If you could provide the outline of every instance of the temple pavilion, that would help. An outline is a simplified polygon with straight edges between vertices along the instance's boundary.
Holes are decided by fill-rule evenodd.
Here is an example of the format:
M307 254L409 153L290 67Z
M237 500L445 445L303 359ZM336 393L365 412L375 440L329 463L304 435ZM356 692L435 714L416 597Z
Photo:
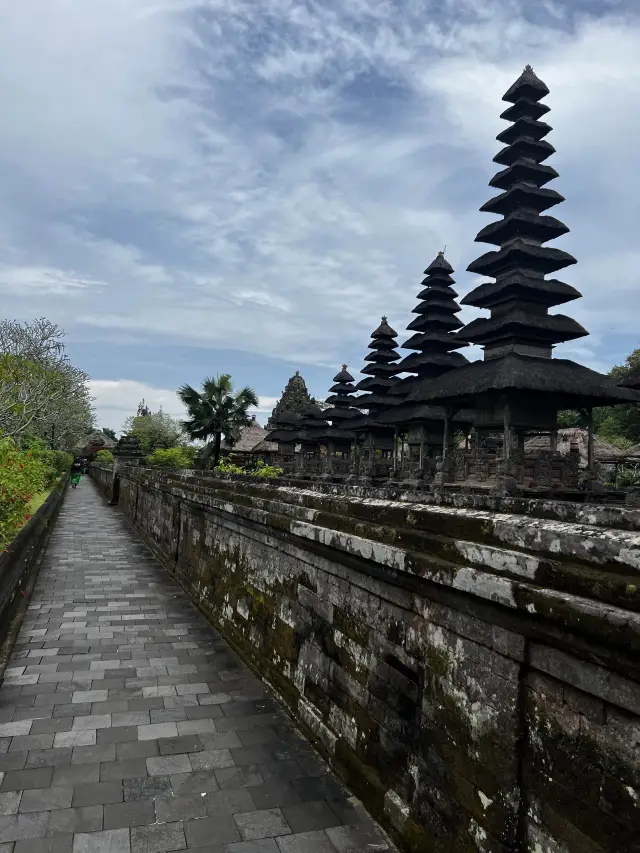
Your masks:
M465 296L461 303L490 311L490 316L477 318L456 333L460 340L482 346L485 359L446 372L438 377L421 379L407 395L407 402L444 406L448 421L464 407L475 409L476 451L496 432L503 436L497 476L506 485L527 482L535 485L536 471L524 471L524 441L527 433L550 433L553 454L558 409L586 409L592 437L592 407L639 400L640 395L616 385L611 379L570 360L551 357L554 346L589 334L573 319L562 314L549 314L549 309L575 300L581 295L573 286L548 276L576 263L576 259L564 250L543 245L569 231L559 219L544 213L564 200L558 192L546 186L559 174L544 162L556 151L545 138L552 128L542 119L550 110L542 101L550 91L529 65L502 98L510 105L500 116L511 124L496 137L504 146L493 159L502 167L489 184L502 191L480 209L502 217L480 230L475 241L496 246L469 265L468 271L490 278ZM462 471L452 472L453 479L474 477L468 466Z
M364 392L355 398L357 407L367 411L366 415L353 419L350 424L350 428L356 431L358 454L353 473L366 479L387 477L394 466L396 440L394 426L379 423L378 418L379 414L387 409L389 391L396 384L398 370L397 333L389 324L386 316L382 316L380 324L372 333L368 348L370 352L365 358L366 365L361 371L366 377L355 386L358 391Z
M397 372L410 374L391 385L385 401L392 407L380 415L379 422L396 426L398 433L403 436L401 466L408 477L420 479L424 474L429 475L427 459L431 458L435 472L435 454L442 451L445 410L441 407L406 400L407 396L423 380L430 380L469 363L466 357L457 350L467 346L466 342L455 336L454 332L464 325L457 315L461 309L457 302L457 294L453 287L453 269L441 251L437 256L425 270L417 306L412 310L416 316L406 329L413 334L402 344L402 348L413 351L397 364ZM467 414L465 428L472 422L472 418ZM458 426L463 426L459 417ZM406 446L408 455L403 454Z
M343 364L342 369L333 379L333 384L329 390L330 395L325 401L332 407L323 411L324 418L329 421L331 425L323 438L327 443L327 451L325 475L342 477L350 473L351 453L356 434L350 427L355 420L362 417L362 413L356 406L356 389L354 383L354 377L347 371L347 364Z

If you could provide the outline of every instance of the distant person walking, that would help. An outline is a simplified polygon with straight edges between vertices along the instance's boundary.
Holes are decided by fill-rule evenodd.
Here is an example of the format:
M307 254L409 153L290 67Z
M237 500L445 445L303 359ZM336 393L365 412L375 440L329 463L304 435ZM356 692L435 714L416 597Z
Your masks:
M72 465L71 470L71 484L73 489L75 489L82 479L83 467L82 461L78 459L75 459Z

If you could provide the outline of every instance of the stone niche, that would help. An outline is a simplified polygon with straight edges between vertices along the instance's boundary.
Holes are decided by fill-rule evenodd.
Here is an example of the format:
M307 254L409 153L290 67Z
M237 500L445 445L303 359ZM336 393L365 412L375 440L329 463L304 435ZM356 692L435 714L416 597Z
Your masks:
M406 850L428 853L609 853L640 850L640 608L639 511L534 502L493 504L496 512L474 506L418 503L401 494L394 500L372 490L367 498L344 486L305 488L127 468L122 475L120 506L165 566L237 651L271 684L341 777Z

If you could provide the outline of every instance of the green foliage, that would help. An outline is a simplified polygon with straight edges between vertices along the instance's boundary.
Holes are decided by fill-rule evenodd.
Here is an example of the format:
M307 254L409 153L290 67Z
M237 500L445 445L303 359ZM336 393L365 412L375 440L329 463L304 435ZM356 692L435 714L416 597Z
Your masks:
M117 436L116 432L112 429L108 428L102 428L101 432L105 435L110 438L114 441L117 441Z
M72 454L63 451L55 450L50 450L43 439L28 436L23 438L20 442L20 449L25 452L29 451L44 467L47 472L45 486L49 488L63 475L70 471L74 458Z
M185 430L179 421L161 411L131 417L126 420L124 426L124 432L138 440L141 449L145 454L149 454L158 449L166 449L183 446L186 442Z
M0 431L22 442L26 435L45 440L50 448L71 451L85 434L92 429L94 417L87 374L73 366L65 352L63 340L65 333L56 325L42 318L26 323L0 319Z
M217 473L226 474L246 475L246 470L240 466L230 462L222 458L214 468Z
M196 449L188 446L182 447L175 447L164 449L156 449L147 457L146 464L153 468L170 469L187 469L193 467Z
M205 379L201 393L185 383L178 391L178 396L187 408L189 419L184 422L184 427L191 439L206 441L207 445L202 455L202 462L205 468L212 455L214 468L218 465L223 436L228 446L232 446L238 439L241 428L250 424L249 409L258 405L258 397L253 389L246 387L234 393L230 374L222 374L212 378Z
M225 459L221 459L218 464L214 469L215 472L223 474L247 475L268 478L273 478L281 476L284 471L280 468L269 465L259 459L252 468L244 468L233 463L229 462Z
M640 442L640 406L635 404L596 408L593 412L594 431L601 438L621 448L626 449ZM640 367L640 348L633 351L626 359L625 364L616 366L609 372L609 376L617 382L623 379L633 370ZM564 410L558 413L558 424L560 428L575 427L585 429L587 425L586 413L573 410Z
M11 438L0 438L0 548L5 549L8 544L30 518L29 503L35 494L44 491L51 479L52 471L45 463L39 454L30 449L26 450L19 449Z
M253 468L249 471L252 475L267 478L275 478L281 476L283 472L283 469L278 467L266 464L263 460L258 460Z
M640 486L640 471L627 468L619 471L616 477L616 487L621 489L631 487Z
M112 453L108 450L104 449L97 452L95 458L95 462L106 467L112 466L114 461L114 457Z

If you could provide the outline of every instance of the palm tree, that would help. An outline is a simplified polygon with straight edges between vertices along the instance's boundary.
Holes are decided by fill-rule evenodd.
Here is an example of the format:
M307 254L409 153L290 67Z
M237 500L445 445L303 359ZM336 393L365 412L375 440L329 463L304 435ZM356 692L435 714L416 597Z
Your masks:
M182 423L191 439L198 439L207 442L203 456L205 467L212 454L214 467L218 464L223 436L228 444L233 444L238 438L242 427L250 424L249 408L258 405L258 397L253 389L246 387L234 393L230 374L223 374L204 380L201 393L185 383L179 390L178 396L186 407L190 418Z

